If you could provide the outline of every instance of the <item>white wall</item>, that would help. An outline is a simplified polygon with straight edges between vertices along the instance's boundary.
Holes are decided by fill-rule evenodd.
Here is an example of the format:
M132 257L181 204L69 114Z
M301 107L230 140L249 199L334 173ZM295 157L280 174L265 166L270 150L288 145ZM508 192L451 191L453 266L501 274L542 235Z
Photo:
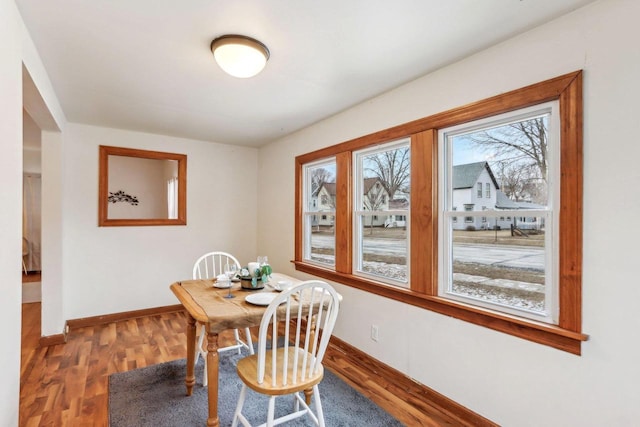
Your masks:
M168 287L175 281L190 278L194 260L208 250L222 250L233 253L243 264L257 257L257 149L241 147L121 130L69 123L65 129L63 145L63 253L63 320L176 304L177 300ZM187 226L105 227L98 227L98 145L106 145L187 154ZM55 327L60 334L60 324Z
M628 189L640 184L638 107L636 101L640 92L640 57L638 53L640 2L633 0L603 0L410 83L260 149L260 203L271 206L259 215L259 249L284 271L302 277L287 261L293 259L294 231L294 156L356 137L584 68L584 225L583 330L591 339L583 344L583 356L577 356L445 316L339 285L344 301L335 334L342 339L473 410L505 426L571 426L636 425L640 416L640 376L637 303L640 298L640 287L637 282L638 229L613 226L611 218L616 218L616 224L634 223L632 215L640 209L640 197L629 197ZM380 325L380 342L369 340L370 324Z
M17 425L18 419L20 356L21 294L21 253L23 144L22 134L23 94L23 83L26 83L30 105L44 124L53 128L61 128L65 120L38 54L15 5L13 0L0 0L0 86L0 139L2 147L2 156L0 160L0 179L2 183L0 194L0 291L0 321L3 326L3 349L0 353L0 364L5 372L0 387L0 425ZM27 75L28 82L23 82Z
M168 218L167 181L164 176L165 163L169 162L177 164L177 160L146 159L142 158L111 155L109 159L109 178L108 193L114 193L121 191L128 195L135 197L138 201L138 205L133 205L125 201L113 203L108 203L108 219L139 219Z
M3 326L2 349L0 353L0 366L4 369L0 383L0 425L7 426L18 425L18 410L20 359L21 289L21 235L22 143L22 112L20 38L18 23L19 15L12 0L0 0L0 79L0 144L2 154L0 161L0 180L2 187L0 194L0 296L0 322Z
M23 171L31 173L41 173L41 130L26 111L23 110L22 119L23 117Z
M41 173L41 149L25 148L23 151L23 168L24 172L33 173L37 174Z
M41 312L41 335L46 336L61 334L66 320L63 316L63 227L63 177L64 173L62 136L61 132L42 131L42 189L41 193L42 201L42 239L41 248L42 280L41 291L42 295Z

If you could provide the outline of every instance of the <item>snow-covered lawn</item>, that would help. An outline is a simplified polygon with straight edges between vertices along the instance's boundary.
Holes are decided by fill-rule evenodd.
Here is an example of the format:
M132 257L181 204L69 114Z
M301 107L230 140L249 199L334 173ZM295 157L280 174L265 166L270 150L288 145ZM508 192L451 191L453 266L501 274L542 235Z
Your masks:
M454 277L453 292L465 296L488 302L516 308L542 312L544 308L544 286L539 284L503 279L493 279L481 276L455 273ZM404 282L408 279L406 265L402 265L379 262L364 262L363 271L367 273ZM312 260L329 265L333 264L333 255L312 254Z

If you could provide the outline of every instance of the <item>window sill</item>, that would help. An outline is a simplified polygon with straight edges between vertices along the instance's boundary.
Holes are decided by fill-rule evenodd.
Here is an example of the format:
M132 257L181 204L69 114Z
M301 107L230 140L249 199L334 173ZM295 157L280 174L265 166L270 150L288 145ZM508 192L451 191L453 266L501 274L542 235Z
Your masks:
M408 304L462 320L534 342L548 346L577 355L581 355L581 342L588 340L588 335L582 333L561 328L557 326L499 313L434 296L426 295L407 289L399 288L348 274L338 272L300 261L292 261L295 265L296 270L310 274L345 285Z

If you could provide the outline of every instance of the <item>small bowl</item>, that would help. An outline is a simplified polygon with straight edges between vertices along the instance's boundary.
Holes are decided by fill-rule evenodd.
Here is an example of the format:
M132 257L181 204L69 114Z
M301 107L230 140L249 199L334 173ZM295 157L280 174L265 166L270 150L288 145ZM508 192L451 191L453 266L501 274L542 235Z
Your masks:
M289 289L292 285L291 281L283 280L279 280L281 281L277 281L276 286L273 287L278 291L285 291Z

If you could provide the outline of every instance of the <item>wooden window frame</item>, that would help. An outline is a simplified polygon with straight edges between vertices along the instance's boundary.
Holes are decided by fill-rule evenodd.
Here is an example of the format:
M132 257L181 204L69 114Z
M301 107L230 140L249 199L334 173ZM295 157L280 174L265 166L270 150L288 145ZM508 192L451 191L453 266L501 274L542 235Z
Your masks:
M295 160L296 179L295 198L295 257L293 261L297 270L369 292L545 345L577 355L581 355L581 343L589 338L582 332L582 240L583 126L582 71L576 71L480 101L298 156ZM437 133L439 129L465 123L558 99L560 114L560 155L559 260L559 320L555 325L518 317L438 297L438 148ZM352 173L352 152L404 137L411 137L412 191L410 197L410 289L397 287L352 274ZM335 270L306 262L302 259L302 187L303 183L302 170L305 164L324 158L336 156Z
M514 110L504 114L462 124L458 126L440 129L438 133L441 152L440 161L440 204L440 234L443 243L439 267L439 295L444 298L460 301L498 311L546 323L557 324L558 300L557 296L558 284L556 262L558 258L557 247L557 215L559 203L559 175L560 153L559 102L553 101L535 105L529 108ZM489 129L495 129L516 122L520 123L546 116L547 128L547 153L545 159L547 163L547 180L548 197L546 201L541 203L545 207L531 206L525 210L527 222L523 225L537 223L538 218L543 218L546 225L544 232L544 244L541 249L544 262L541 272L543 277L544 302L540 310L525 309L505 302L497 303L490 298L473 297L463 292L459 293L454 290L455 285L454 248L456 244L454 236L454 222L449 219L456 214L448 205L454 198L453 178L455 143L456 138L471 133L482 133ZM503 213L483 205L476 212L482 212L480 219L480 229L492 229L491 224ZM491 187L488 181L482 186L487 190Z

